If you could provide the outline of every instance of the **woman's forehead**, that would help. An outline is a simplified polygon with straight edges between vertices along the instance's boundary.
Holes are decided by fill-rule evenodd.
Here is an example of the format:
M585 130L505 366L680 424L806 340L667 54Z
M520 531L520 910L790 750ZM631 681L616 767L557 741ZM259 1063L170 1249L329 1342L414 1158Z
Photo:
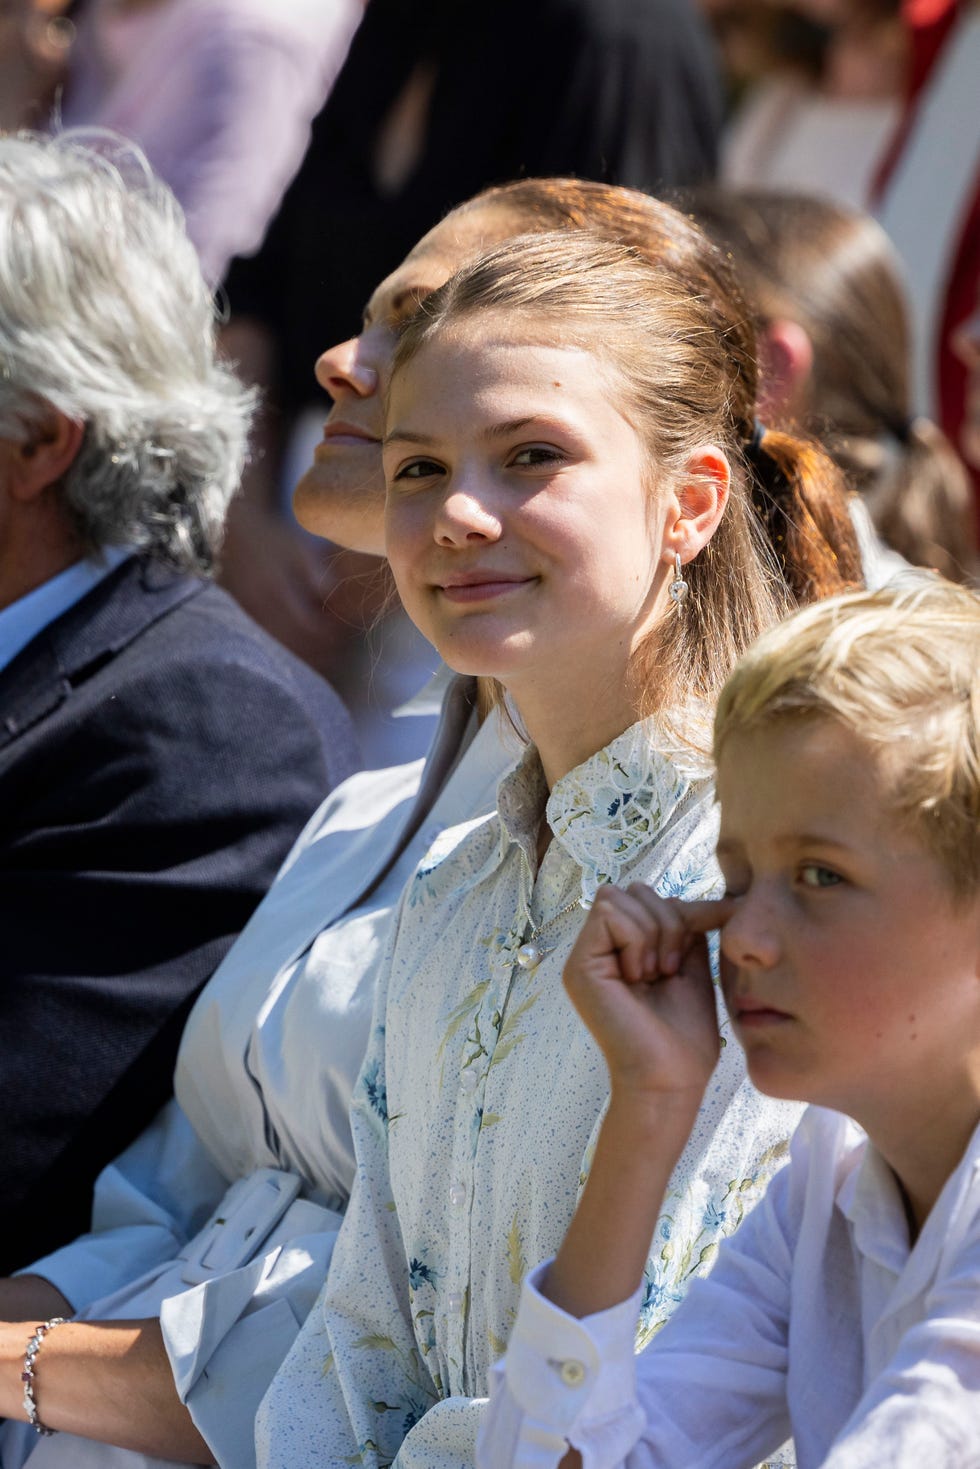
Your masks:
M374 320L399 304L398 297L407 292L420 298L439 287L460 268L515 232L515 224L501 208L488 205L449 215L425 235L400 264L374 291L365 313L366 319Z

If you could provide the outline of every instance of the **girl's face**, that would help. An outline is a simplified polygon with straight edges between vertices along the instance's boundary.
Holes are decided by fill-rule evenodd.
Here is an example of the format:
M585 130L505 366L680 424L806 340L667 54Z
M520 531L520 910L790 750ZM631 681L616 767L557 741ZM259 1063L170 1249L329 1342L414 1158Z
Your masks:
M625 396L607 365L590 351L544 344L549 330L498 311L456 325L429 341L392 381L383 454L387 491L386 536L388 555L402 601L414 621L454 670L499 678L523 708L522 695L624 705L629 656L662 614L672 558L663 541L674 497L651 489L653 475L644 444L621 410Z
M980 1100L980 900L954 905L944 868L918 838L900 825L888 807L888 780L871 753L849 730L827 718L782 722L730 737L722 747L718 771L721 823L718 853L729 892L737 898L736 912L722 931L723 989L736 1034L745 1049L751 1078L761 1091L837 1109L855 1117L877 1141L894 1128L921 1127L923 1116L953 1117L966 1100Z

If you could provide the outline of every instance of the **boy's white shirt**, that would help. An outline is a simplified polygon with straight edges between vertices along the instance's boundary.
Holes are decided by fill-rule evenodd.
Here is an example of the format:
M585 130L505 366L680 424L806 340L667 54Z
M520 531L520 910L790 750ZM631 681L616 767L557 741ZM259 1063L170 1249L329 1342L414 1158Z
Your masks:
M494 1368L491 1404L480 1442L479 1469L555 1469L571 1441L590 1469L749 1469L793 1433L799 1469L973 1469L980 1464L980 1126L912 1247L895 1177L858 1127L842 1115L811 1107L794 1137L790 1164L772 1180L766 1198L721 1249L711 1276L694 1283L682 1308L643 1354L632 1356L638 1297L579 1321L547 1302L537 1289L544 1266L529 1276L506 1358Z

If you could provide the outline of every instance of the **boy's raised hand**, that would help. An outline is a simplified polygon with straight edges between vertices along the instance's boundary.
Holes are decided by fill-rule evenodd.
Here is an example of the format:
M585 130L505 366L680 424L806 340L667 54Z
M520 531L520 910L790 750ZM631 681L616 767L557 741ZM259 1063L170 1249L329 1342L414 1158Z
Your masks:
M571 1001L603 1051L609 1070L613 1092L661 1099L683 1095L700 1098L719 1057L719 1041L716 1005L705 934L723 924L733 911L731 899L690 902L661 898L649 887L637 883L624 890L610 886L601 888L564 969L564 982Z
M564 1241L540 1283L542 1293L572 1315L588 1316L628 1299L640 1281L670 1176L683 1150L719 1053L717 1009L705 934L725 923L735 910L732 899L688 903L658 897L650 888L636 884L625 890L602 887L565 966L564 979L569 996L603 1052L610 1072L611 1094L586 1183ZM574 1454L562 1461L561 1469L574 1469Z

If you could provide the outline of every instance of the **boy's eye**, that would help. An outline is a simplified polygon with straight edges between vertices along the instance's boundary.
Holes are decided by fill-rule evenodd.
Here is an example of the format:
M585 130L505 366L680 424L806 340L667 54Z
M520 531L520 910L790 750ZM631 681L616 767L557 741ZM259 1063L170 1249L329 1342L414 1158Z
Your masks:
M842 881L840 875L827 867L817 863L807 863L800 868L800 879L804 885L819 888L824 888L839 885Z
M532 445L518 450L513 456L511 462L515 465L526 467L533 467L558 463L563 457L558 449L550 446L540 445Z

